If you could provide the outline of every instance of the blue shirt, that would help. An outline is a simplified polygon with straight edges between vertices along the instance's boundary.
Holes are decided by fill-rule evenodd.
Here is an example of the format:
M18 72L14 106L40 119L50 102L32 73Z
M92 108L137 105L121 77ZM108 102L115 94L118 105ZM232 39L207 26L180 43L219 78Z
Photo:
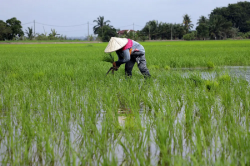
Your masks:
M125 50L123 50L121 49L116 51L116 53L118 57L118 61L116 61L116 65L119 66L122 64L127 62L130 61L132 55L133 57L133 55L136 56L144 55L145 54L145 50L143 46L137 42L133 40L132 39L133 44L131 48L132 48L131 56L129 51L131 49L129 48Z

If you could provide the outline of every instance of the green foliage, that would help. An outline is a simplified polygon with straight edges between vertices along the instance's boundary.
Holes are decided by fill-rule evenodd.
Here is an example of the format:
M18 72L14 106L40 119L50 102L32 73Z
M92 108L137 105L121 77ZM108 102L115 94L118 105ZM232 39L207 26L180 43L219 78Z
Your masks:
M232 27L232 23L231 22L226 20L223 16L219 15L212 15L214 16L210 16L209 22L210 36L215 38L216 39L220 38L221 39L226 38L231 27Z
M206 89L209 90L215 90L219 87L219 83L216 81L211 81L207 80L205 83Z
M113 29L113 27L107 23L111 22L109 20L105 21L104 20L104 16L99 16L97 19L97 20L92 21L97 23L98 24L93 27L94 34L98 34L99 37L104 38L104 40L106 40L106 36L108 36L104 34L105 32L105 28L107 32L107 29Z
M136 131L143 129L142 128L141 123L136 122L135 120L136 118L135 117L130 115L131 116L127 116L125 120L124 130L125 128L125 130L129 130L133 132Z
M58 33L54 30L56 29L51 29L51 33L47 36L47 33L43 34L44 33L40 34L37 33L35 38L34 39L39 41L46 40L53 40L57 41L55 40L63 41L67 40L67 37L59 34L56 34Z
M113 37L117 36L116 29L112 26L107 23L111 22L109 20L105 21L104 20L104 16L99 16L97 19L97 20L92 21L97 23L97 25L93 27L94 34L98 34L98 38L102 40L103 42L107 42L109 41L111 37Z
M51 32L48 37L49 40L53 40L57 39L57 36L61 34L57 34L57 31L55 29L51 29Z
M110 52L109 54L105 54L103 57L102 61L107 62L113 63L114 61L114 57Z
M9 38L8 37L12 32L11 28L7 26L7 25L4 21L0 20L0 40L4 40Z
M30 27L32 28L28 27L28 31L27 29L25 32L30 40L32 40L34 36L33 33L32 27Z
M127 34L127 38L131 39L135 39L134 38L133 35L134 37L134 33L135 32L131 31Z
M246 33L240 32L237 33L237 36L242 38L243 39L249 39L250 37L250 31Z
M147 37L143 35L144 36L140 36L139 39L144 42L147 38Z
M95 40L94 39L93 35L89 35L91 36L88 36L88 40L91 41Z
M44 34L39 34L36 36L36 40L50 40L47 38L49 37Z
M137 41L139 39L140 33L139 31L136 32L132 30L131 30L126 31L128 30L124 31L123 35L119 37L124 38L126 38L131 39Z
M149 40L153 39L153 40L157 39L157 37L158 29L159 25L157 20L153 20L148 22L147 22L145 26L142 30L142 33L143 31L144 35L148 35L149 36Z
M109 26L103 26L102 29L99 29L100 32L98 33L103 35L102 36L101 38L103 42L108 42L109 41L111 37L116 37L117 36L116 29Z
M134 35L133 40L138 41L139 39L138 31L133 33L135 34Z
M159 24L157 20L155 20L147 22L143 29L141 30L139 35L141 40L145 39L143 38L149 39L149 33L152 40L156 40L160 39L162 40L167 39L171 39L171 31L172 33L172 38L175 39L180 39L183 37L184 33L184 26L181 24L174 24L160 22Z
M183 37L184 40L194 40L195 38L194 33L188 33L189 34L185 34Z
M228 74L224 74L224 75L219 76L218 81L221 83L230 82L231 80L231 78Z
M224 18L229 22L231 22L233 26L239 28L239 31L245 33L250 31L250 2L245 1L243 2L238 2L234 4L229 4L228 7L216 8L211 12L210 17L215 17L213 16L218 15Z
M186 13L183 17L183 22L185 34L186 34L192 29L194 25L192 23L190 16L187 14Z
M209 35L211 39L225 39L229 37L232 38L236 38L237 33L240 32L238 36L240 37L238 38L248 38L243 34L250 31L250 2L239 2L235 4L229 4L228 7L217 8L213 10L209 16L208 20L205 16L201 16L198 21L196 29L198 33L198 37L206 39Z
M207 18L205 16L201 16L197 23L198 25L196 28L198 37L205 39L206 38L209 36L209 26L208 22L209 23Z
M204 82L200 75L195 74L191 74L189 77L189 79L193 82L195 86L201 86L203 83Z
M137 31L136 34L138 37L136 40L143 41L144 42L147 38L143 33L142 31Z
M7 26L11 28L11 33L8 34L7 39L10 40L14 39L16 36L20 37L24 35L24 32L22 30L21 21L17 20L14 16L13 18L6 20L6 22Z
M170 70L171 68L171 67L167 65L167 66L164 67L165 70Z
M213 62L209 61L208 63L207 61L207 66L210 70L211 69L215 68L215 66Z
M161 68L157 65L150 65L148 68L151 70L157 70Z

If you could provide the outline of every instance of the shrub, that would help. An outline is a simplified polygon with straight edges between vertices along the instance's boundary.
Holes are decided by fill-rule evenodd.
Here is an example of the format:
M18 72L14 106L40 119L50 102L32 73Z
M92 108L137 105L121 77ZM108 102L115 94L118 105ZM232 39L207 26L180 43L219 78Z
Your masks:
M188 41L190 40L194 40L195 39L194 34L190 33L183 36L184 41L185 40L189 40Z
M243 39L245 39L250 38L250 32L242 33L244 32L240 32L236 35L239 37Z
M145 37L147 36L142 35L144 36L140 36L140 40L144 42L147 38Z
M89 37L88 35L88 40L91 41L95 40L94 39L94 38L91 34Z

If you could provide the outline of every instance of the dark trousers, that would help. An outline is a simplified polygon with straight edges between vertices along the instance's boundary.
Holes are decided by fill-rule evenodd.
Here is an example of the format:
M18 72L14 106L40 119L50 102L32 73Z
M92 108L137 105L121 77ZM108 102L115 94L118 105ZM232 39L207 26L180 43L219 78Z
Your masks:
M139 64L138 65L138 67L140 71L144 76L145 77L149 77L151 76L148 69L146 65L146 62L145 55L139 56L132 56L131 54L131 58L130 61L128 61L125 65L125 74L128 76L132 76L132 70L134 66L135 63Z

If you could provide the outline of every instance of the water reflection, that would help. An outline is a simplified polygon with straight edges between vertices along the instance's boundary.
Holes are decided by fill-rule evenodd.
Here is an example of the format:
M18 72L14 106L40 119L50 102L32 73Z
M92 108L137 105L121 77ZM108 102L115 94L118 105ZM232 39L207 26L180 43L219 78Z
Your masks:
M224 74L228 74L232 77L236 77L246 79L250 84L250 66L223 66L225 67L220 67L215 69L199 68L189 68L173 69L173 71L180 71L182 72L184 77L189 77L190 73L196 72L199 71L203 79L212 79L216 78L216 76Z
M125 116L118 116L118 121L120 125L120 126L124 127L125 126L125 122L126 118Z

